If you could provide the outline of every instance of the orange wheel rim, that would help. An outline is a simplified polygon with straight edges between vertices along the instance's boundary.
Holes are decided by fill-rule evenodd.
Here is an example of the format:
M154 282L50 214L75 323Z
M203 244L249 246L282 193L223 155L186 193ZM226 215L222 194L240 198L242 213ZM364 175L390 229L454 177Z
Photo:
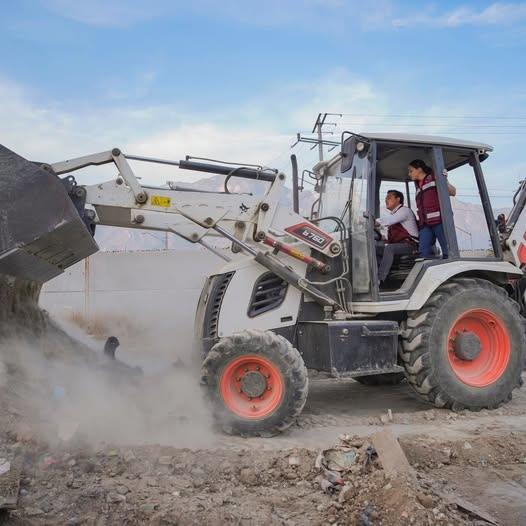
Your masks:
M473 387L485 387L494 383L502 376L508 364L511 352L510 337L502 320L492 312L484 309L472 309L463 313L454 323L448 334L447 346L449 363L456 376L464 383ZM455 344L459 334L463 333L470 333L476 336L480 342L478 355L472 359L461 359L455 349Z
M284 393L284 381L279 369L268 359L255 355L245 355L232 360L224 369L220 377L219 388L221 396L226 407L236 415L246 419L259 419L264 418L273 413L280 404Z

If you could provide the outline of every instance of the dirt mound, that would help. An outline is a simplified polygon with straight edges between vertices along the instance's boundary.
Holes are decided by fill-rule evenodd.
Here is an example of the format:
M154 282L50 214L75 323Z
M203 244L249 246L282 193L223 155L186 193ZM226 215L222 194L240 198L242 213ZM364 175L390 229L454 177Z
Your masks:
M235 524L383 524L387 525L430 524L468 524L466 517L414 479L386 475L376 459L365 467L359 456L369 447L366 441L357 449L356 463L341 473L343 483L337 492L320 484L324 476L316 462L318 452L299 448L284 451L224 450L193 450L164 447L106 448L96 451L75 447L51 449L33 444L14 443L7 437L0 445L0 457L25 453L25 461L18 510L12 517L31 520L32 524L150 524L154 525Z

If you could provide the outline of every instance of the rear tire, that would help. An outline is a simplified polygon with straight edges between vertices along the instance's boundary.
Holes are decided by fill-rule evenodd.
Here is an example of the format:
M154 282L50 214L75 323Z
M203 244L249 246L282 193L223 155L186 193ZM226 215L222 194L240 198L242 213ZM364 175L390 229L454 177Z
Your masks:
M352 378L363 385L372 386L395 385L400 384L405 378L405 374L402 372L396 373L384 373L375 375L361 376Z
M457 278L440 286L420 310L409 315L402 333L403 343L401 356L409 383L419 395L437 406L460 410L466 408L471 410L492 409L512 399L512 390L522 385L521 374L525 358L526 340L518 304L511 299L502 288L486 280L475 278Z
M208 397L213 407L215 418L226 432L247 435L276 434L285 430L293 423L304 407L308 391L308 379L307 370L300 354L286 339L269 331L247 330L224 338L214 345L203 363L203 379L207 386Z

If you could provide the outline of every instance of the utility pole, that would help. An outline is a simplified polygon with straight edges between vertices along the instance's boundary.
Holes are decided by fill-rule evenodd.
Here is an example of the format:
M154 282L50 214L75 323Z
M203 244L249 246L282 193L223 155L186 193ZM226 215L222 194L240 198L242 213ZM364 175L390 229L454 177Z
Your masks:
M317 133L318 141L318 145L319 161L323 161L323 140L322 129L328 114L326 113L319 113L313 128L312 133Z
M342 116L341 114L331 113L319 113L311 133L317 135L317 138L311 137L304 137L301 133L297 133L295 142L291 146L293 149L298 143L302 142L309 143L313 145L310 149L313 150L317 147L318 149L319 161L324 161L324 154L323 147L327 146L329 152L340 146L340 141L327 140L323 138L324 134L334 135L334 131L324 131L323 128L329 126L337 127L337 123L333 122L326 122L327 116Z

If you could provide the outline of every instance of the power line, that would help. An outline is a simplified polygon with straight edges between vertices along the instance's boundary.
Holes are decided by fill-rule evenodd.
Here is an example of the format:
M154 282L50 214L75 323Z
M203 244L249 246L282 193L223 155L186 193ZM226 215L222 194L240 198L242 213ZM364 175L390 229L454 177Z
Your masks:
M433 115L411 114L371 114L349 113L329 114L326 115L361 117L370 117L393 118L419 118L423 119L430 118L453 119L485 119L489 120L493 119L498 120L526 120L526 116L512 116L506 115L502 116L476 115Z
M458 125L454 128L444 128L447 129L464 130L489 129L487 128L503 131L518 129L518 130L522 130L526 129L526 125L466 125ZM378 123L366 123L367 126L378 126L382 125L390 127L396 127L400 128L413 127L425 128L434 127L439 128L444 126L440 123L417 123L419 124L412 123L406 124L400 123L394 124L390 123L386 124ZM362 123L342 123L341 126L358 126Z

